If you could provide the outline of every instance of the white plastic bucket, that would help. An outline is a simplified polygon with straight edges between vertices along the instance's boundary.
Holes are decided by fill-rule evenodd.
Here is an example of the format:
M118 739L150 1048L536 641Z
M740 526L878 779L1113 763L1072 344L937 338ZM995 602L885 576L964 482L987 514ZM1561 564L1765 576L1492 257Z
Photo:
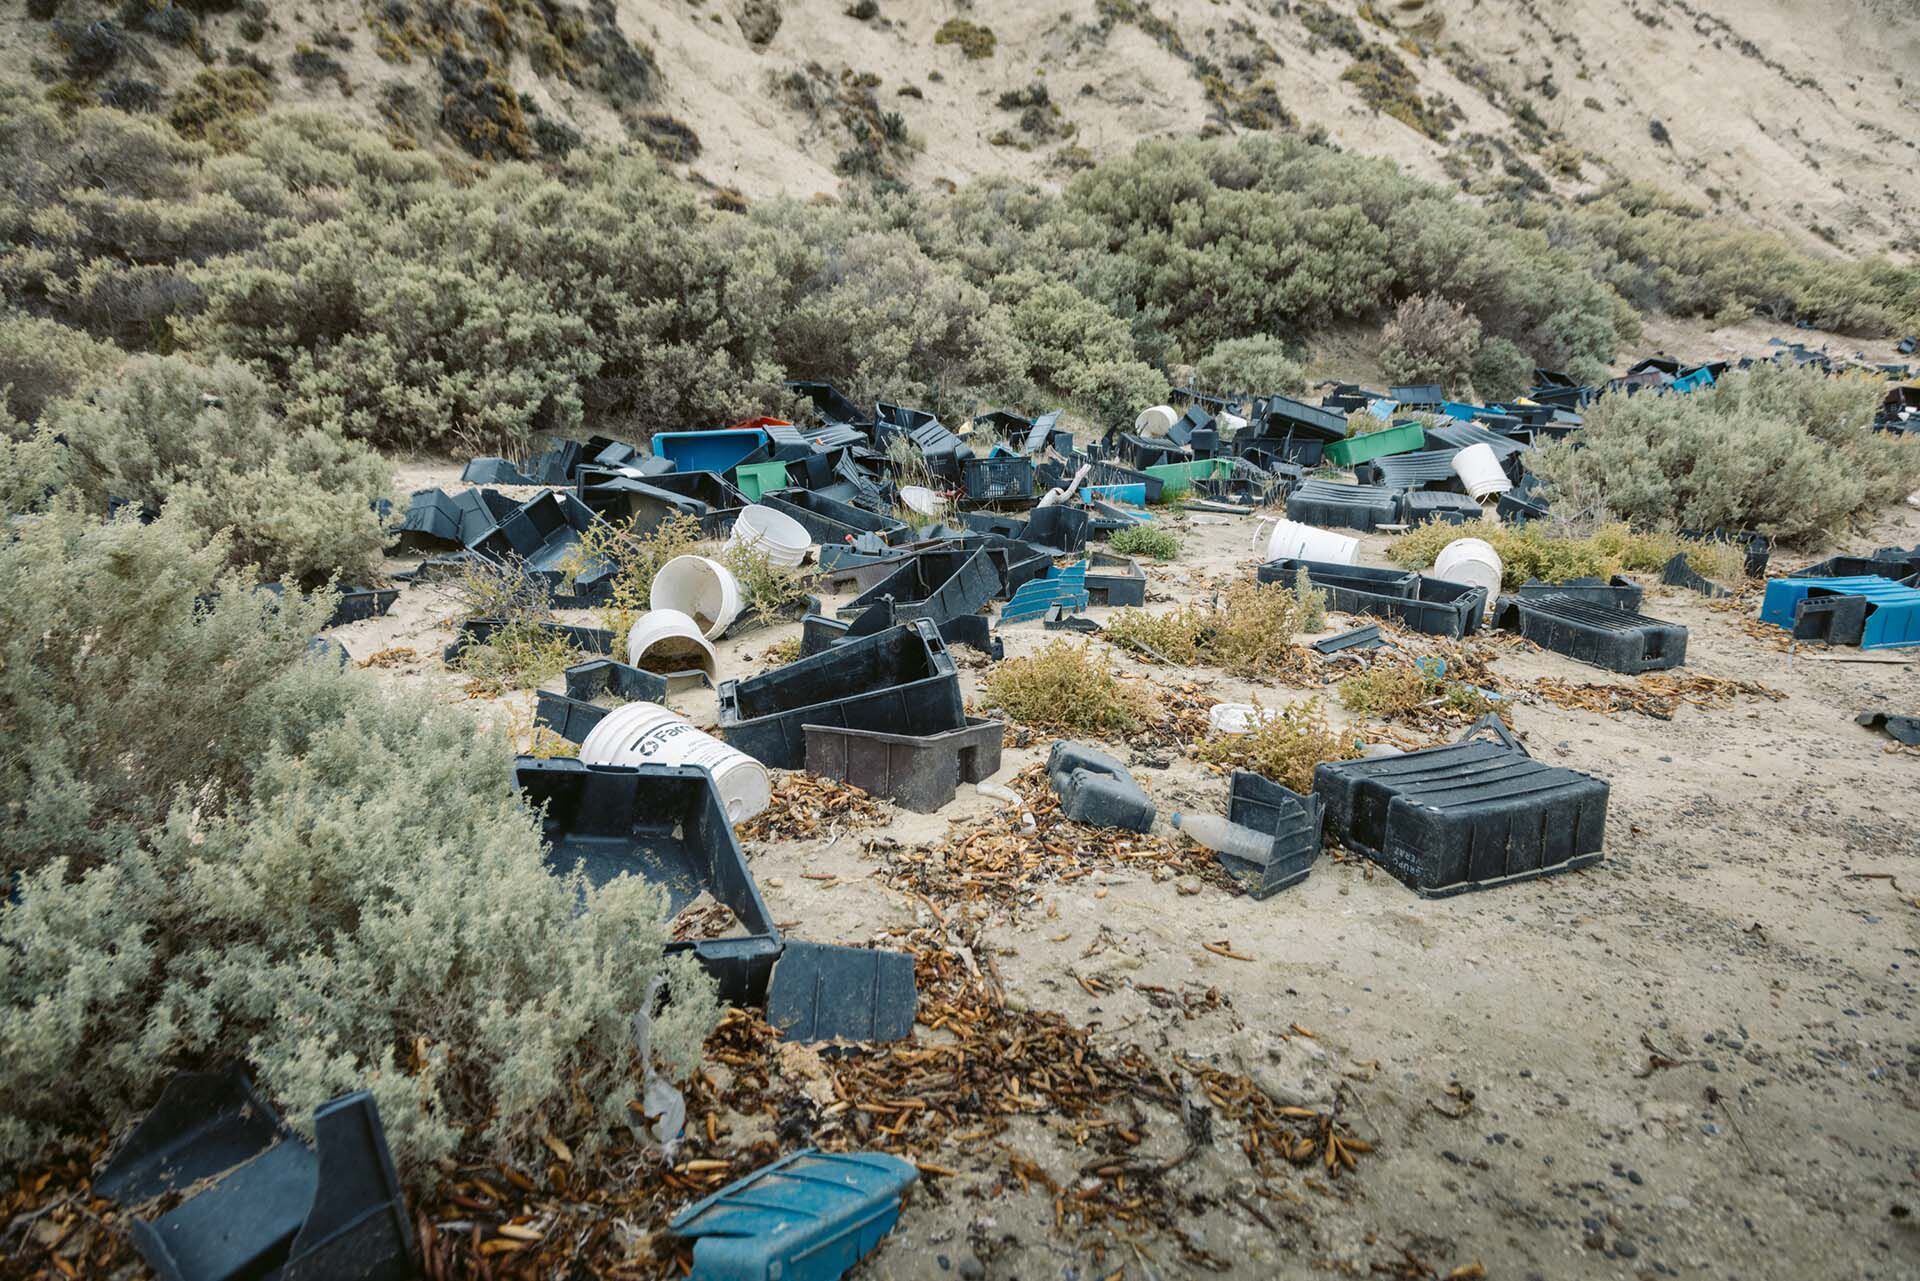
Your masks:
M1247 428L1249 424L1246 418L1228 411L1223 411L1217 417L1218 428L1223 438L1231 438Z
M906 507L922 516L937 517L944 505L944 500L934 491L926 486L901 486L899 493L901 501Z
M650 588L650 605L653 611L672 610L691 617L709 641L719 639L741 612L743 595L740 585L730 570L720 562L696 555L682 555L667 562L656 574Z
M591 765L638 766L644 763L701 767L713 777L731 823L738 824L765 810L771 802L771 777L765 765L699 729L669 709L652 702L632 702L611 710L589 733L581 746L580 760Z
M655 609L642 616L634 624L628 636L628 664L656 671L688 670L696 667L705 671L710 678L717 679L717 656L696 621L685 613L672 609Z
M1454 472L1465 484L1470 495L1478 501L1512 490L1512 484L1490 446L1483 442L1463 448L1453 456L1452 465Z
M1356 538L1284 519L1270 521L1265 519L1257 523L1252 548L1263 562L1284 558L1348 565L1353 564L1361 542ZM1269 536L1265 531L1270 523L1273 529Z
M1503 577L1504 567L1502 558L1494 548L1482 539L1466 537L1452 541L1441 550L1433 564L1433 576L1443 580L1486 588L1489 603L1500 593Z
M1170 406L1162 404L1151 407L1142 412L1137 418L1134 426L1135 434L1146 436L1163 435L1181 416Z
M1214 733L1229 734L1245 734L1277 718L1280 714L1278 709L1258 707L1248 703L1220 703L1209 709L1209 723Z
M762 553L773 563L791 567L800 566L811 546L811 537L798 521L761 504L753 504L743 507L731 531L729 545L749 547Z

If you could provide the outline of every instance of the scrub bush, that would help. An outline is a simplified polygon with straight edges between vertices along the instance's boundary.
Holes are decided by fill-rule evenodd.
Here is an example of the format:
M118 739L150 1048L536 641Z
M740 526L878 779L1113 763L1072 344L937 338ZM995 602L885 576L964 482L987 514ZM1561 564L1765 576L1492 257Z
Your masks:
M1195 758L1224 769L1248 769L1303 795L1311 793L1315 767L1322 762L1353 759L1361 753L1355 734L1334 729L1327 721L1320 701L1316 698L1284 707L1246 734L1218 734L1194 746Z
M1109 661L1094 655L1090 646L1057 639L1032 655L1009 658L996 665L987 676L984 689L985 701L1019 723L1043 730L1110 737L1135 731L1148 719L1150 709L1143 691L1122 683Z
M1873 431L1869 423L1884 391L1880 380L1856 375L1827 376L1816 370L1764 366L1724 377L1718 386L1686 395L1605 395L1586 410L1577 446L1567 441L1539 451L1534 470L1552 484L1599 490L1611 515L1643 526L1675 521L1686 528L1755 528L1787 540L1806 539L1842 529L1920 485L1920 444Z
M592 893L545 870L538 821L515 799L506 741L424 697L390 697L363 675L306 659L307 641L332 608L329 598L257 593L217 538L210 543L178 516L102 523L67 505L18 524L0 555L0 723L34 750L0 756L0 881L14 881L0 901L0 1161L20 1160L60 1133L127 1126L174 1072L238 1058L296 1125L333 1094L363 1085L375 1094L402 1175L422 1186L457 1149L488 1161L539 1161L545 1135L591 1151L640 1094L631 1023L656 976L666 977L673 998L653 1043L673 1068L688 1070L716 1013L710 984L688 958L664 959L664 899L630 878Z
M124 357L110 345L96 342L83 333L53 321L24 315L0 315L0 414L9 414L29 424L38 418L48 402L76 391L112 369Z
M1179 541L1173 534L1145 525L1136 524L1115 533L1109 541L1110 550L1118 554L1128 556L1146 556L1158 561L1169 561L1177 557L1180 549Z
M1305 377L1301 366L1286 354L1285 344L1268 334L1248 337L1225 340L1215 345L1196 365L1194 376L1197 387L1212 391L1295 395L1305 390Z
M335 574L361 582L377 572L386 537L385 525L372 504L391 490L391 468L373 452L321 427L291 428L270 413L268 389L251 373L227 360L203 367L180 358L143 356L132 359L115 379L92 392L49 405L42 421L63 439L71 460L66 470L70 495L101 512L112 497L152 511L168 506L206 539L221 531L235 563L256 565L265 577L317 585Z
M1463 393L1470 377L1474 357L1480 348L1481 326L1464 308L1443 298L1416 295L1402 302L1382 331L1381 366L1386 378L1397 383L1436 383L1453 393Z

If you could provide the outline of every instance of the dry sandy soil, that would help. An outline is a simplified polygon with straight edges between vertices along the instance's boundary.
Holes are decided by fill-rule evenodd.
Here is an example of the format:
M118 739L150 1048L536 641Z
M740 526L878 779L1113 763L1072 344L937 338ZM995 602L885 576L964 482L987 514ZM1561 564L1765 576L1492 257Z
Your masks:
M1654 585L1644 611L1690 628L1687 671L1761 682L1788 697L1682 709L1670 720L1564 710L1528 692L1535 680L1626 681L1521 643L1491 647L1515 728L1536 757L1604 777L1611 787L1604 861L1588 870L1455 898L1425 901L1360 859L1322 856L1306 882L1262 903L1192 879L1114 869L1048 886L1029 907L989 910L981 924L1010 1001L1096 1028L1096 1042L1180 1053L1252 1075L1282 1098L1326 1102L1338 1093L1347 1119L1376 1149L1339 1185L1283 1178L1290 1209L1259 1219L1229 1204L1256 1182L1232 1141L1201 1150L1180 1177L1217 1206L1180 1224L1242 1278L1352 1274L1405 1266L1404 1248L1430 1269L1388 1275L1504 1277L1898 1278L1920 1276L1920 1029L1912 1020L1920 948L1920 756L1854 724L1858 710L1920 711L1920 680L1911 656L1787 648L1746 628L1757 597L1727 607ZM871 1279L1169 1277L1199 1274L1161 1236L1054 1231L1050 1194L1005 1185L1002 1161L956 1151L939 1157L961 1172L915 1194L894 1234L858 1274ZM882 942L929 922L926 906L886 886L875 870L887 842L939 842L952 824L1004 808L968 787L938 815L895 814L881 827L747 848L774 917L813 941ZM1198 598L1252 573L1247 517L1193 513L1169 518L1184 548L1174 565L1150 567L1150 610ZM449 638L450 599L427 588L405 591L392 615L335 632L357 659L400 645L422 656L390 673L466 697L433 657ZM1222 810L1226 780L1166 748L1109 742L1165 812ZM1120 667L1163 689L1197 681L1211 698L1284 703L1331 691L1144 665L1097 639ZM1083 1161L1055 1117L1023 1121L1007 1141L1069 1187ZM723 676L762 671L767 647L798 629L788 624L722 646ZM1920 510L1897 509L1855 547L1920 543ZM1155 999L1154 988L1192 996L1217 987L1222 1004L1189 1017ZM1025 654L1056 638L1033 623L1004 630L1008 655ZM472 706L529 727L530 694ZM1045 755L1043 735L1007 752L1002 781ZM402 488L448 481L457 471L425 463L405 470ZM672 700L696 720L712 717L711 695ZM1147 1145L1160 1158L1180 1149L1176 1124ZM971 701L984 669L959 651ZM1350 721L1331 698L1334 719L1376 739L1383 727ZM1367 537L1364 561L1383 564L1384 537ZM1251 960L1202 950L1219 939Z
M1023 0L880 0L871 19L850 17L851 0L613 0L607 11L658 66L654 101L624 101L534 70L524 49L504 56L477 37L471 49L496 59L514 88L550 117L599 138L646 135L646 113L666 113L694 130L701 152L674 167L752 198L840 194L834 162L851 140L832 107L809 111L777 91L776 80L816 65L836 92L843 75L875 77L878 107L900 113L919 150L904 160L901 177L914 188L999 174L1057 185L1077 158L1122 155L1143 139L1243 130L1206 99L1206 75L1242 90L1266 80L1303 133L1318 130L1347 150L1388 157L1425 178L1499 179L1505 149L1569 196L1619 177L1649 181L1737 220L1784 233L1806 247L1913 254L1920 138L1920 9L1910 0L1531 0L1331 0L1330 8L1406 61L1419 95L1458 115L1441 140L1370 108L1345 78L1351 56L1307 30L1299 5L1269 0L1066 0L1040 7ZM417 52L400 61L382 53L372 0L265 1L266 33L250 44L243 34L243 6L204 17L199 37L216 65L257 58L272 70L274 105L310 107L384 128L395 120L420 141L453 149L433 123L443 90L432 58ZM11 5L0 16L0 80L45 88L65 74L50 24ZM120 70L176 94L203 69L198 56L139 34ZM1068 136L1036 140L1017 129L1020 113L997 105L1001 93L1044 83ZM977 60L934 37L954 17L993 32L993 53ZM290 60L318 44L341 75L298 75ZM417 103L389 119L381 105L402 85ZM1575 167L1552 164L1539 138L1557 137ZM65 0L61 20L97 17L78 0ZM1551 133L1530 141L1523 114Z

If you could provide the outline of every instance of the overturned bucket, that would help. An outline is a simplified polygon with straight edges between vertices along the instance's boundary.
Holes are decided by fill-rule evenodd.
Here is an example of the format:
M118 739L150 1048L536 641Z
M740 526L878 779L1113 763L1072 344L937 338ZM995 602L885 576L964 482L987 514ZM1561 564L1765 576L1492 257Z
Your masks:
M654 673L668 673L698 668L706 672L710 679L717 679L717 656L697 623L685 613L674 609L655 609L643 615L634 624L628 636L628 664Z
M1475 500L1480 501L1510 491L1513 486L1489 444L1482 442L1462 448L1453 457L1452 468Z
M813 541L806 529L795 519L762 504L752 504L742 508L730 534L729 545L746 547L765 555L772 563L795 568L803 562Z
M1163 436L1181 417L1170 405L1162 404L1150 407L1138 415L1134 427L1135 434L1143 436Z
M771 802L771 778L765 766L698 728L666 707L650 702L631 702L608 712L581 743L580 760L588 765L635 766L654 764L697 767L706 770L714 780L730 822L736 825L765 810Z
M667 562L656 574L650 588L650 605L653 611L672 610L690 616L709 641L719 639L738 616L744 604L744 595L740 584L728 567L710 558L694 555L682 555Z
M1489 602L1501 592L1505 564L1498 552L1487 541L1466 536L1448 543L1437 556L1433 568L1433 576L1439 579L1485 588Z
M1255 552L1263 562L1278 559L1293 559L1345 565L1353 565L1359 546L1359 539L1342 534L1284 519L1271 522L1273 526L1271 535L1264 533L1270 521L1262 520L1256 528L1253 545Z

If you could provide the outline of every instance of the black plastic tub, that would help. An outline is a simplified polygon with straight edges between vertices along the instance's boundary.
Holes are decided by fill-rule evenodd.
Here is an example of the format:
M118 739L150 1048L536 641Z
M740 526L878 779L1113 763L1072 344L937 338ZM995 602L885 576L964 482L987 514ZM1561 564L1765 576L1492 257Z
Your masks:
M761 504L790 517L802 525L815 542L823 545L847 542L866 533L878 534L888 545L913 541L914 531L903 522L805 490L787 489L761 496Z
M854 620L882 601L891 601L896 624L916 618L929 618L939 626L955 618L976 613L1000 592L1002 579L986 549L969 551L925 551L907 559L890 573L837 612L840 618Z
M718 729L730 745L772 767L801 769L805 759L805 725L814 724L921 736L962 728L967 723L956 668L934 623L925 618L872 635L832 646L825 651L749 679L724 681L718 691Z

